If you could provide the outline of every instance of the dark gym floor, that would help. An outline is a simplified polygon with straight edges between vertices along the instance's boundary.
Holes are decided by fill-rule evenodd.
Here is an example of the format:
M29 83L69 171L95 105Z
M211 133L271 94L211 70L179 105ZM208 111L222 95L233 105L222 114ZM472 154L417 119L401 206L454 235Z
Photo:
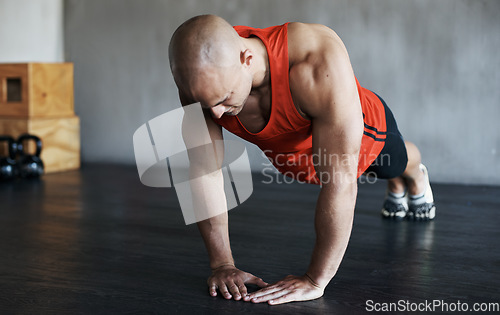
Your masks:
M0 183L0 314L118 314L141 313L186 314L280 313L293 314L365 314L368 300L378 303L400 302L422 303L440 300L446 303L468 303L470 309L474 303L500 303L500 213L500 187L488 187L433 184L438 210L435 222L393 222L381 219L379 212L385 189L385 182L360 185L353 231L348 249L339 271L319 300L275 306L228 300L207 295L206 280L210 272L204 245L195 225L185 226L174 189L158 189L142 186L134 167L102 164L85 164L80 171L44 175L41 180ZM318 186L295 183L264 185L260 174L254 174L254 193L244 204L229 212L232 247L237 266L272 283L289 274L302 274L306 271L314 241L313 218Z

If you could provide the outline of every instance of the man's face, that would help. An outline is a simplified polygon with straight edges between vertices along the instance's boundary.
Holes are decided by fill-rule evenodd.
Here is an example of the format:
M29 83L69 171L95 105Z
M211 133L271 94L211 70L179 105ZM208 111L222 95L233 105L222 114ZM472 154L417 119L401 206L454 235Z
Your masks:
M228 68L204 68L193 82L191 92L195 100L199 101L203 108L209 109L214 118L219 119L223 114L232 115L237 115L242 109L247 100L251 90L252 84L252 76L240 65L236 65Z

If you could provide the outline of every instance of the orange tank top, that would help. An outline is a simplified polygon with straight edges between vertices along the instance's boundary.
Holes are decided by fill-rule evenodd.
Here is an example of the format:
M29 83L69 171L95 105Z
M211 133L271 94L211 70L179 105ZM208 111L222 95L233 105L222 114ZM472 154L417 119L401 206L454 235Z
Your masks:
M289 86L289 65L287 31L288 23L282 25L261 29L244 26L234 26L240 36L247 38L255 35L263 42L266 47L269 58L271 89L271 113L267 125L259 133L252 133L245 128L237 116L224 115L219 119L214 119L215 122L234 134L258 146L278 170L284 175L306 183L321 184L315 171L312 158L312 128L311 121L301 116L294 105ZM386 127L384 107L378 97L372 92L361 87L356 79L364 120L364 128L358 166L358 177L366 170L379 154L384 146Z

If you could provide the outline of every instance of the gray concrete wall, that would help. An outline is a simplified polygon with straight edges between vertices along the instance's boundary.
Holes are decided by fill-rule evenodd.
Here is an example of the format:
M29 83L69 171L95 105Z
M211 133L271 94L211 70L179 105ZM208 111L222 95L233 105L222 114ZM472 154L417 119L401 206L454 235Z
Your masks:
M169 70L167 49L169 40L175 28L185 20L195 15L209 13L220 15L231 23L263 27L294 21L321 23L330 26L342 37L348 49L355 72L362 85L379 93L393 110L405 139L415 142L421 149L424 161L432 173L432 180L442 182L500 184L500 58L500 1L458 0L383 0L375 1L353 0L322 1L318 0L231 0L188 0L184 1L162 0L137 1L133 0L66 0L65 5L65 49L67 60L75 63L75 98L76 109L82 120L82 152L84 161L110 161L124 163L134 163L132 135L136 128L148 120L178 106L177 91ZM263 159L255 146L249 145L254 170L261 168Z
M0 63L15 62L60 62L64 61L63 37L63 0L0 0Z

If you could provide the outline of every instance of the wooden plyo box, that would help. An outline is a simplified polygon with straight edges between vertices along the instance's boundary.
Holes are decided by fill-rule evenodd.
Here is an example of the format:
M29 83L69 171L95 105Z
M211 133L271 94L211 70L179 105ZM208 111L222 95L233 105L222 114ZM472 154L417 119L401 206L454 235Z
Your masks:
M32 117L62 117L74 115L73 63L20 63L18 64L0 64L0 116L19 117L25 118Z
M24 133L29 133L37 136L41 138L43 143L41 158L44 164L46 173L77 169L80 167L80 122L78 116L71 116L62 118L0 118L0 134L10 135L15 138ZM31 153L35 153L35 146L31 141L26 150ZM5 156L6 152L0 152L1 155ZM5 151L5 147L0 149Z

